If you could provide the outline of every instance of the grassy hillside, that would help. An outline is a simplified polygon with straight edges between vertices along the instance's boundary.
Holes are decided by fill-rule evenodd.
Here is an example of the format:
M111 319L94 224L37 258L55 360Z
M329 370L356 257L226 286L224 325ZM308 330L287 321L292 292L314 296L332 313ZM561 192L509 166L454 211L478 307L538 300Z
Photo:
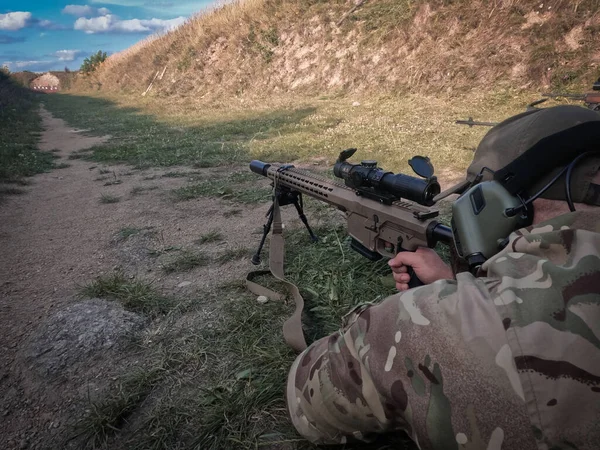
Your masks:
M153 81L149 95L211 99L232 95L295 92L315 94L365 91L390 92L407 91L462 92L475 88L487 89L503 85L526 89L577 88L588 85L598 77L600 58L600 0L493 0L239 0L193 18L184 26L164 36L150 39L110 58L94 76L81 80L80 86L142 94Z

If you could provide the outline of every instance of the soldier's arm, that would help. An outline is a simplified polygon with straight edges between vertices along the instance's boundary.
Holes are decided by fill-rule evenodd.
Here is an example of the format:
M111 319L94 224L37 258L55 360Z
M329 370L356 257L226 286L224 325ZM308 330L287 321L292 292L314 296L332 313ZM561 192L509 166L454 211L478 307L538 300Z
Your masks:
M288 407L293 422L300 434L314 443L327 444L342 443L354 440L368 441L376 434L403 429L423 449L458 449L458 443L482 441L470 448L485 448L502 434L510 445L489 448L535 448L524 403L511 382L516 375L502 322L496 311L488 289L488 282L464 273L457 275L457 281L441 281L391 296L378 305L360 307L350 314L342 330L313 344L297 358L289 374L287 390Z

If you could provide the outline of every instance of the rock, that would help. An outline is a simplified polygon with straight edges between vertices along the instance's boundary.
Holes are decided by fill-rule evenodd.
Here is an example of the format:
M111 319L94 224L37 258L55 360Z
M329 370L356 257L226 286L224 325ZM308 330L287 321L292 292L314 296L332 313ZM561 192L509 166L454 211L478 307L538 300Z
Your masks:
M257 297L257 302L261 304L264 304L268 302L269 301L268 297L262 295Z
M191 285L192 283L188 281L184 281L180 283L176 286L180 288L182 287L185 287Z
M352 104L353 108L354 107L360 106L360 102L356 101L355 100Z
M130 336L142 327L145 321L141 316L125 310L119 303L98 299L91 299L67 307L54 313L33 334L22 353L23 365L43 377L57 376L86 363L86 360L95 354L112 348L117 349L124 342L126 337Z

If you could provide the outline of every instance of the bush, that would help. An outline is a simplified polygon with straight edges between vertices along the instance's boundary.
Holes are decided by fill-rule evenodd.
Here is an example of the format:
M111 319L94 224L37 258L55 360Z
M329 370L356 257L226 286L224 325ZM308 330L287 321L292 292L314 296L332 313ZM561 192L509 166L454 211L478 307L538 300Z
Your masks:
M100 65L103 62L107 59L107 53L100 50L98 52L86 58L81 66L80 70L83 74L88 75L95 71Z

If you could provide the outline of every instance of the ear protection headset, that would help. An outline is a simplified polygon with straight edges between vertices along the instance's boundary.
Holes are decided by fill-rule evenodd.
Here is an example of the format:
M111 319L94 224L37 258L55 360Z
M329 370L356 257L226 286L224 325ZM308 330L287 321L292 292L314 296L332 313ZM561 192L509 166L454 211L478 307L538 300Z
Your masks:
M475 271L489 258L506 246L510 233L520 228L531 225L534 217L533 201L538 198L560 179L565 173L565 198L571 211L575 211L571 193L571 185L573 169L582 160L591 155L600 155L600 121L591 121L582 123L542 139L502 169L495 171L484 167L475 179L454 203L452 209L452 229L458 254L466 260L471 271ZM530 196L528 191L538 180L560 166L564 168L541 189ZM493 181L481 181L485 171L493 173Z

